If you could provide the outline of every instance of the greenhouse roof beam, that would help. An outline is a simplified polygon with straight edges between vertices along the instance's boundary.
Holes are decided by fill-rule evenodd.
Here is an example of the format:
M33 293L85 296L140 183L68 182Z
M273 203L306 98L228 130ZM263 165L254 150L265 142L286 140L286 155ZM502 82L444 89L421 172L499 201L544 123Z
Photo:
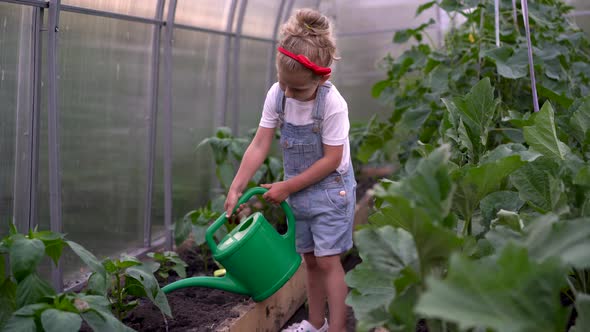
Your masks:
M383 34L388 33L393 34L397 32L403 30L411 28L409 26L408 28L388 29L381 29L373 30L359 31L353 32L337 33L336 36L337 38L348 37L354 37L370 35L375 34ZM439 24L434 24L429 27L430 28L437 28L441 29Z
M116 13L79 7L67 5L62 5L60 10L64 11L95 16L124 20L133 22L153 24L160 25L165 25L165 22L161 20L141 17Z
M0 0L0 2L15 3L13 4L25 5L43 8L47 8L49 7L49 3L44 1L26 0Z
M225 31L218 30L195 26L180 24L175 24L174 27L178 29L188 30L193 31L203 32L220 35L231 37L236 37L237 33L233 32ZM277 41L271 38L258 37L254 36L246 35L242 34L239 38L245 39L266 42L272 42Z

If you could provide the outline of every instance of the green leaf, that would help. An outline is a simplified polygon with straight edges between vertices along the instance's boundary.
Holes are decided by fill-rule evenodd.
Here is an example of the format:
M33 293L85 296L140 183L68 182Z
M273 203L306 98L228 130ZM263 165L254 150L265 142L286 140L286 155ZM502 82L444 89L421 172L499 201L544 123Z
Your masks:
M9 279L11 278L6 278L0 285L0 329L8 320L16 309L16 285Z
M11 270L16 280L20 282L29 275L36 270L36 267L43 257L45 249L43 242L38 239L28 239L21 235L15 235L9 250L9 254Z
M590 128L590 98L586 97L588 98L583 99L581 103L577 106L570 120L570 125L574 130L573 135L576 139L580 143L585 145L588 141L588 131Z
M588 186L586 187L590 186L590 165L587 165L583 167L579 169L579 170L576 174L574 180L573 178L573 183L577 185Z
M160 288L157 281L152 272L150 268L143 265L128 267L125 273L127 278L132 278L139 282L143 287L148 298L164 313L170 317L172 317L171 311L166 297Z
M394 36L393 41L395 43L403 43L407 42L410 38L414 37L418 41L422 41L422 33L425 29L431 25L435 24L435 22L432 18L426 23L422 24L416 28L405 29L397 31Z
M101 274L106 276L106 272L103 265L101 263L93 254L80 245L75 242L71 241L65 241L68 245L81 260L93 271Z
M391 81L389 80L383 80L373 85L371 93L373 98L378 98L381 94L387 87L391 86Z
M451 68L443 64L436 66L429 74L428 79L428 85L433 92L440 93L444 93L449 91L449 75L452 71ZM430 113L430 109L428 109L428 113Z
M375 229L366 228L354 233L355 243L363 261L347 274L346 279L347 284L352 288L351 294L347 297L347 303L352 306L355 312L355 317L365 325L373 327L384 323L389 317L388 308L397 293L394 284L394 280L402 276L402 271L407 268L415 271L419 271L418 257L415 245L411 235L402 229L395 229L389 225Z
M487 226L493 218L497 215L498 211L503 210L518 212L525 202L519 198L518 192L510 191L498 191L490 194L486 196L481 200L479 204L484 223Z
M494 150L486 152L484 156L480 159L480 164L486 164L484 163L494 162L500 159L510 156L516 155L520 156L523 161L532 161L541 156L538 152L531 151L523 145L518 143L509 143L497 146Z
M542 212L556 211L558 207L564 204L565 197L564 190L565 192L564 183L556 175L558 166L550 160L545 158L540 158L532 162L528 163L510 175L510 181L518 190L520 198L528 203Z
M491 221L492 226L498 225L502 225L516 231L521 231L524 227L524 226L517 212L503 210L499 210L497 214L497 218Z
M30 316L12 316L8 321L6 325L4 325L2 331L5 332L37 332L37 329L34 317Z
M218 166L216 171L218 178L223 186L228 189L232 182L233 178L235 174L234 166L230 163L226 162L219 165Z
M34 233L34 237L40 240L44 243L46 255L50 257L53 261L56 267L61 256L64 245L65 247L64 235L62 234L49 231L43 231Z
M419 6L418 7L415 15L416 17L420 15L420 14L426 10L427 10L432 7L432 6L436 4L436 1L432 1L428 2Z
M570 220L558 220L556 217L547 216L533 221L527 226L525 232L527 235L524 243L529 250L531 257L542 262L543 261L557 257L569 266L580 269L585 269L590 268L590 218L585 218Z
M590 331L590 295L581 293L577 293L576 296L576 300L575 304L578 316L577 316L575 324L568 332L581 332Z
M370 223L377 226L383 226L388 225L401 228L410 233L415 241L421 268L419 275L423 277L422 273L426 273L432 269L437 267L446 262L451 252L459 248L462 244L462 240L456 236L455 232L441 226L442 220L437 220L439 224L435 224L431 217L426 214L423 209L413 206L405 197L397 197L393 198L387 198L391 205L381 208L374 214L369 217Z
M557 136L554 119L554 112L550 103L546 102L535 118L533 126L524 127L524 136L527 144L545 156L554 159L565 160L565 156L568 150L567 146L558 139Z
M63 311L54 309L46 309L41 315L41 320L43 328L47 332L70 332L68 331L76 332L80 329L82 321L81 316L75 313Z
M385 200L395 200L395 197L406 197L415 207L419 207L434 220L439 220L443 219L448 215L451 205L454 188L449 173L447 165L450 155L449 150L449 146L445 145L435 150L426 158L420 160L414 172L399 182L393 183L386 188L378 185L374 189L374 195Z
M458 183L453 202L453 207L455 211L459 212L465 220L470 220L475 210L479 205L481 200L487 195L500 189L501 185L505 178L525 164L518 155L514 155L474 167L459 169L454 173Z
M125 325L120 321L113 316L109 311L105 311L90 310L80 314L82 317L91 328L95 331L102 331L123 332L134 331L134 330Z
M517 79L522 78L528 75L529 68L528 57L526 48L521 48L515 49L511 46L501 46L503 47L496 48L483 52L484 56L494 60L498 74L509 79Z
M37 275L37 273L31 273L24 279L17 284L16 293L16 299L17 307L20 308L26 305L35 303L42 299L43 297L48 296L55 295L55 292L51 285Z
M526 249L510 246L504 249L496 262L489 260L472 261L455 254L451 259L447 278L443 281L431 277L427 280L428 290L419 300L416 311L429 317L434 317L457 323L462 330L478 327L484 327L504 332L533 331L561 331L566 324L568 308L562 307L558 299L561 288L565 286L564 270L556 261L549 261L539 264L529 259Z
M449 113L450 119L456 130L462 143L470 153L470 157L473 162L477 162L480 156L485 150L487 143L489 128L496 111L498 101L494 99L494 90L488 77L480 81L472 88L468 94L463 97L457 97L452 100L443 99Z
M191 230L191 225L192 227L190 215L198 212L194 210L187 213L183 218L176 221L174 227L174 239L177 246L181 244L189 237Z
M107 295L108 287L108 281L105 275L95 272L90 275L90 276L87 283L87 288L90 293L94 294Z

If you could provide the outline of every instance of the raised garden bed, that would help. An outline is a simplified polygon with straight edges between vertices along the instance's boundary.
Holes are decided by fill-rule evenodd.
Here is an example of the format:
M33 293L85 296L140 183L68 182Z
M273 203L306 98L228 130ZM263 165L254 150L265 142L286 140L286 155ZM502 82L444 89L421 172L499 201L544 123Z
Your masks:
M165 319L157 307L147 300L143 300L123 321L127 325L139 331L192 331L196 332L215 331L235 332L242 331L278 331L283 327L306 317L305 303L305 285L304 270L303 265L289 282L276 293L265 301L256 304L250 297L208 288L187 288L174 291L167 295L174 317ZM366 193L383 173L389 173L391 169L381 170L376 174L371 173L362 175L358 181L355 225L366 222L369 210L370 199ZM209 256L206 270L203 256L189 244L185 244L177 249L181 258L189 265L187 269L187 276L212 275L212 270L217 267ZM343 257L343 263L347 271L353 268L361 259L353 252ZM353 332L356 323L352 309L349 309L348 330ZM162 286L178 279L177 275L171 274L168 280L160 282Z

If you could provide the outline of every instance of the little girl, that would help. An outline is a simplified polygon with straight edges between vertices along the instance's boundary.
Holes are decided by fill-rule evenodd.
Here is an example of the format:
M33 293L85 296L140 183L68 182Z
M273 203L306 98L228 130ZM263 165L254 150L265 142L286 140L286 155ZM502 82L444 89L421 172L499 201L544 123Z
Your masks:
M335 87L328 81L331 71L329 67L335 58L336 51L329 20L319 12L309 9L298 10L282 27L277 57L278 82L271 87L267 94L258 130L252 142L245 153L238 171L230 187L224 208L228 217L248 182L265 159L272 143L275 128L279 127L281 132L280 144L283 152L284 181L261 185L270 190L262 196L269 202L277 204L287 199L294 212L296 223L296 250L303 255L307 273L307 289L309 312L309 319L291 326L285 331L334 332L345 332L346 318L345 300L348 290L344 278L345 274L340 261L340 254L352 248L352 230L354 213L356 183L350 157L348 111L346 102ZM326 300L329 308L329 321L325 318Z

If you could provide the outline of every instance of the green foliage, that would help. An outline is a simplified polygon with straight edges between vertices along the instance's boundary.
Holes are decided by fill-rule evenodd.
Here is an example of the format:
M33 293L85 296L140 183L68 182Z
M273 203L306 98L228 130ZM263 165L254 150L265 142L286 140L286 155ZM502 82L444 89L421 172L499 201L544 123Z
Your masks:
M166 279L169 277L169 273L172 269L180 278L186 278L186 267L188 266L179 256L176 252L172 251L166 251L162 252L151 252L146 255L150 257L159 264L159 269L158 267L157 273L161 278Z
M106 273L99 261L89 252L77 243L66 240L63 234L45 231L30 230L27 235L19 233L12 224L9 235L3 238L0 244L0 256L8 255L10 262L9 270L4 272L4 263L5 257L0 257L1 266L0 281L0 328L4 331L78 331L83 320L96 331L132 331L111 314L109 299L101 295L91 295L86 292L57 294L50 284L39 276L37 268L43 257L47 256L57 265L64 247L69 246L90 268L99 270L102 274ZM4 277L7 272L9 277Z
M590 238L590 161L588 132L590 128L589 77L590 60L588 41L563 18L568 9L557 0L529 1L538 86L543 107L535 115L532 110L526 51L522 30L516 30L510 11L502 12L502 47L495 48L493 34L493 7L491 1L442 1L438 5L452 16L461 15L467 21L447 34L444 48L435 49L411 33L425 33L423 29L404 31L419 43L396 59L387 56L388 78L375 84L373 93L392 102L393 111L387 121L370 120L358 143L358 159L367 162L379 156L400 164L399 172L373 188L376 211L369 219L369 224L355 233L355 242L364 261L346 275L351 291L347 301L358 314L358 328L362 332L381 325L392 331L415 331L417 320L425 318L429 329L452 331L471 329L497 331L562 331L573 308L560 305L559 294L566 291L575 295L580 330L586 324ZM418 11L438 4L428 3ZM512 8L507 0L501 5Z
M477 327L487 327L499 331L562 331L567 319L567 310L554 298L565 285L563 275L565 271L555 260L537 264L530 260L526 249L507 245L496 260L483 260L473 261L455 254L451 257L448 274L444 281L433 278L428 279L429 290L420 299L416 307L416 311L427 316L440 318L457 323L462 330Z
M95 265L92 273L88 281L87 288L88 293L107 297L114 311L119 319L124 318L127 312L136 307L139 303L136 297L146 297L165 314L172 318L171 310L165 295L159 286L158 282L154 275L161 265L155 262L141 262L137 258L126 255L122 255L117 259L112 259L108 258L102 261L100 267Z

